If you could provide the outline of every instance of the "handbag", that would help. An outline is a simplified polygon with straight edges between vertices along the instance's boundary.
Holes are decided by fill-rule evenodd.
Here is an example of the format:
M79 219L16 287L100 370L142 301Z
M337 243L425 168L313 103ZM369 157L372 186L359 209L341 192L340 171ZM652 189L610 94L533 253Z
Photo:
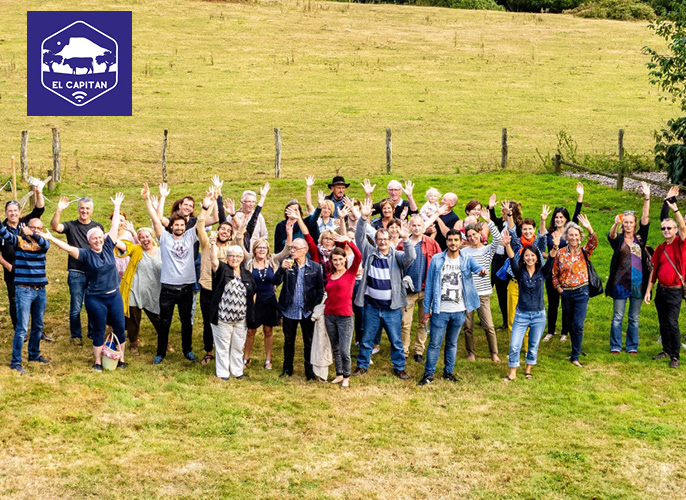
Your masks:
M589 290L589 297L594 297L603 293L603 286L599 276L583 248L582 247L582 252L586 260L587 266Z
M681 283L682 293L682 297L686 299L686 284L685 284L683 276L681 274L677 269L677 268L665 250L663 253L677 274L679 278Z

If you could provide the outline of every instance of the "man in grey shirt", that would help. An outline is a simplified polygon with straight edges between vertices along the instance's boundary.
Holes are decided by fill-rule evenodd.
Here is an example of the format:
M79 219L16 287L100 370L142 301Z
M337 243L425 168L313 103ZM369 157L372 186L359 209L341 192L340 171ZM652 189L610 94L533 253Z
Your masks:
M181 327L182 347L184 355L190 361L198 361L192 350L192 328L193 286L196 280L194 261L194 245L198 240L196 231L203 231L208 213L214 202L214 189L210 188L210 194L203 199L202 211L194 227L187 229L186 219L180 214L176 213L169 218L170 233L165 229L151 201L149 188L146 184L142 191L143 197L156 234L159 240L162 265L161 273L160 310L160 318L158 334L157 354L153 364L160 364L166 355L170 328L173 317L174 307L178 306Z

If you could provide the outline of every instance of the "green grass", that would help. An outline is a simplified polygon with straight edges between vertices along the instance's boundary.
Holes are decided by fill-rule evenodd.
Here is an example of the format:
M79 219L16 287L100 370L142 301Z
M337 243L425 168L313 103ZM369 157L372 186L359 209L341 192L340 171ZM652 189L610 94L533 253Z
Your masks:
M9 166L9 155L18 155L21 129L30 129L29 158L33 173L51 168L50 126L60 127L65 179L77 184L137 185L152 172L158 176L163 128L171 130L168 157L171 182L189 182L220 169L233 179L272 177L274 156L273 127L282 128L284 177L299 178L310 172L329 177L335 169L352 178L382 173L385 166L385 129L392 126L394 169L400 175L465 171L499 164L501 128L508 127L512 168L540 167L537 150L544 156L554 153L557 133L564 128L579 144L579 153L615 154L618 128L626 129L626 151L645 155L653 146L652 132L676 113L671 105L658 102L658 91L647 82L646 57L639 52L644 45L661 46L644 24L578 19L570 16L381 5L365 5L286 0L266 3L187 0L112 1L98 4L99 9L132 9L134 22L133 117L26 117L26 3L15 0L3 1L3 32L0 38L0 164ZM92 1L42 1L29 7L42 10L93 9Z
M30 376L18 377L5 368L0 371L0 462L0 495L12 498L101 496L106 497L356 498L423 497L486 499L497 498L676 498L686 485L683 470L686 460L680 438L686 430L683 374L649 358L659 351L655 307L643 307L639 356L609 355L610 299L592 298L585 329L583 370L574 369L567 360L570 347L555 340L542 345L534 381L501 382L507 367L490 363L484 337L477 328L477 363L469 363L460 340L456 370L462 380L453 386L440 380L426 388L415 387L423 368L408 360L412 383L392 378L387 339L367 376L353 379L351 391L303 381L301 347L296 349L296 373L292 380L279 379L283 339L277 328L273 372L262 370L263 344L258 335L248 381L223 383L214 377L213 366L188 365L178 353L169 355L161 366L151 366L156 341L151 326L144 320L142 356L130 359L126 372L92 374L90 349L68 345L68 303L64 252L49 251L50 281L46 332L59 340L42 348L54 362L48 366L29 365ZM434 185L443 191L457 187L461 206L473 196L483 200L492 192L524 201L524 214L536 217L543 202L573 206L575 180L547 174L523 176L510 172L454 176L418 176L418 192ZM640 208L641 197L586 183L585 212L600 235L608 230L616 211ZM267 224L273 229L282 206L304 183L277 181L267 202ZM96 200L96 219L103 220L109 212L107 188L89 188ZM609 267L610 249L603 237L593 260L603 279ZM1 315L0 360L10 357L11 337L8 317ZM123 207L140 224L144 222L141 203L131 188ZM500 354L505 359L509 342L506 333L498 333ZM202 352L200 325L194 328L194 350ZM653 222L649 241L659 242L659 226ZM175 322L170 339L179 346L179 325ZM225 193L234 195L243 183L225 186ZM200 193L203 184L185 186L186 192ZM660 208L655 200L651 216L656 219ZM83 189L62 184L63 192ZM353 185L352 194L362 196L361 187ZM64 218L76 215L71 207ZM388 178L374 178L381 185Z
M302 193L306 173L316 173L319 187L338 170L352 182L351 194L361 198L360 178L370 176L383 192L385 127L394 127L394 176L415 179L418 202L429 185L460 194L460 207L474 196L484 201L492 193L524 201L525 214L536 218L542 204L574 206L574 180L541 174L537 152L552 154L562 128L579 143L579 153L614 153L617 128L625 128L627 150L642 155L652 147L651 132L675 112L648 83L641 46L657 43L643 24L584 20L563 16L308 2L234 3L172 0L97 3L100 8L134 10L133 118L25 117L25 2L4 0L0 45L0 158L18 155L20 130L30 129L30 174L44 173L51 165L50 126L61 127L64 182L48 196L46 222L59 195L92 195L96 201L95 220L106 221L110 211L109 196L118 189L127 195L123 208L138 226L147 220L137 192L144 181L158 182L162 129L170 128L169 172L174 198L188 193L200 196L214 172L226 179L224 194L233 198L273 177L273 126L282 128L284 180L274 181L265 212L270 230L281 217L285 202ZM470 499L679 498L685 487L683 376L650 358L657 350L658 326L654 306L642 308L640 354L635 357L609 355L610 300L593 298L586 323L584 370L573 370L566 359L570 345L543 344L534 381L501 382L507 368L487 362L486 341L477 330L477 363L467 363L461 340L456 369L462 381L420 388L392 377L387 340L369 373L346 392L319 384L305 384L298 352L293 380L278 379L283 337L277 329L273 372L262 371L263 345L259 336L246 383L222 383L213 376L213 367L190 366L177 352L153 368L155 340L151 326L144 320L142 353L125 372L92 374L90 349L69 346L66 255L56 249L50 251L46 332L58 342L42 346L50 366L28 365L30 376L20 377L0 368L0 496L11 498L167 498L466 498ZM600 234L607 232L617 211L640 208L640 197L588 184L585 211ZM0 358L9 361L12 335L4 301L0 306ZM499 160L500 129L510 130L510 171L489 171ZM93 2L41 1L28 8L47 10L93 9ZM593 261L602 277L607 273L611 252L603 238ZM423 368L410 360L408 370L417 381ZM499 348L504 359L508 346L507 335L500 333ZM195 351L202 351L199 323L194 332ZM172 344L179 346L179 325L172 325ZM658 224L652 224L650 243L659 242Z

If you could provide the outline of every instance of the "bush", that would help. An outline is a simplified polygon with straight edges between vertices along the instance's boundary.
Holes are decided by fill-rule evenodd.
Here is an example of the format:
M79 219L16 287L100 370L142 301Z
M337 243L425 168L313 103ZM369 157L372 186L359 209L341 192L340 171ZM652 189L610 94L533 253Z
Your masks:
M500 5L494 0L417 0L414 2L410 1L410 3L415 3L418 5L444 7L459 9L482 10L490 10L505 11L504 7Z
M541 12L560 13L566 10L575 8L582 4L584 0L498 0L498 3L504 6L508 11L521 12Z
M655 19L655 11L650 5L634 0L599 0L591 2L585 3L573 9L564 11L566 13L572 14L578 17L588 18L609 19L625 21L636 20L651 20Z

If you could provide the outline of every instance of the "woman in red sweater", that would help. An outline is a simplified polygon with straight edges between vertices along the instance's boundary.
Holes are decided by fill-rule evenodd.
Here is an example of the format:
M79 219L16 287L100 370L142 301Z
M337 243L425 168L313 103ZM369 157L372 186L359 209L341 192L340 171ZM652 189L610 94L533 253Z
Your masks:
M341 388L348 388L351 371L351 365L350 350L354 325L352 301L356 275L361 262L361 253L350 238L346 236L339 236L336 241L348 245L354 256L352 264L348 269L345 248L335 247L331 253L331 260L333 271L329 276L326 284L325 323L331 344L335 363L336 377L331 383L341 383Z

